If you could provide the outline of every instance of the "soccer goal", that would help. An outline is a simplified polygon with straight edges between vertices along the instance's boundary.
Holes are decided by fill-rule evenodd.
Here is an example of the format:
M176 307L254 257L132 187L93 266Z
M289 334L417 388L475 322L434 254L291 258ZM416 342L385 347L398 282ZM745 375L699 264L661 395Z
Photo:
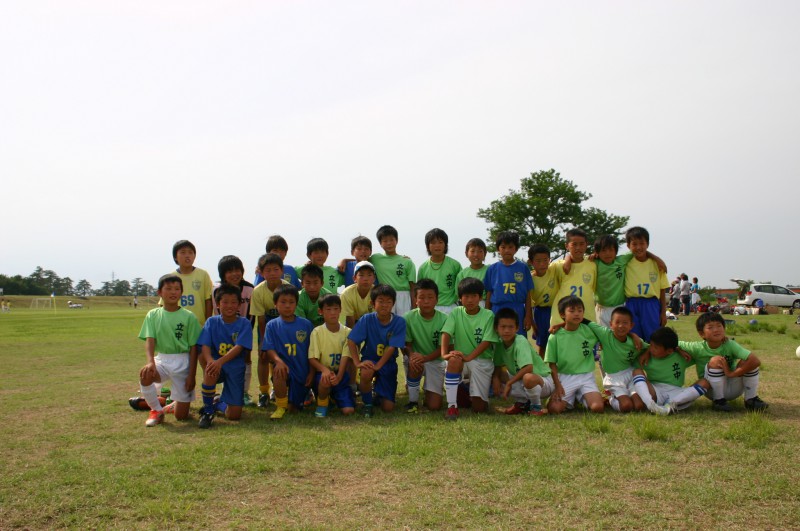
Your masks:
M31 309L52 309L52 298L48 297L49 298L34 298L31 302Z

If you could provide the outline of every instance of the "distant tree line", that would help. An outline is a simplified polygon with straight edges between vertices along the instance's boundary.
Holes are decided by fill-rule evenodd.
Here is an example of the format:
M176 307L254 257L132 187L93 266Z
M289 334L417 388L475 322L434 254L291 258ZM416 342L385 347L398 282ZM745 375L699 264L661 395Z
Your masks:
M20 275L8 276L0 273L0 286L3 290L4 295L49 295L87 297L92 295L103 296L156 296L155 288L138 277L131 280L114 279L103 282L99 289L94 289L91 283L84 279L75 282L69 277L60 277L55 271L43 269L40 265L29 275L25 277Z

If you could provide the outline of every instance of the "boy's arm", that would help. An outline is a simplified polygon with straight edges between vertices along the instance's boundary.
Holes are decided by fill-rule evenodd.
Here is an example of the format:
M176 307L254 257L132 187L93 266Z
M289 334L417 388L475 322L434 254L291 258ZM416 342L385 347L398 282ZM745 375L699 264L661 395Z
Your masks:
M345 326L352 329L355 325L355 317L352 315L347 315L349 316L345 316Z
M551 361L549 364L551 371L551 377L554 383L554 390L551 396L551 399L556 400L560 400L564 395L564 391L559 378L557 364Z
M527 293L525 304L525 314L523 324L526 331L534 327L532 315L532 311L531 300L532 290Z
M731 371L729 367L725 372L725 376L728 378L734 378L743 376L743 375L752 371L760 366L760 360L758 357L751 353L746 360L740 361L737 366L736 369ZM727 361L724 365L727 366Z
M665 297L666 289L661 289L659 298L661 311L660 312L660 326L662 327L666 326L667 322L666 309L667 311L666 296Z
M258 329L258 337L256 342L256 346L259 347L261 346L264 336L266 324L266 317L263 315L259 315L257 319Z
M374 363L374 371L378 371L382 367L394 356L397 347L391 346L386 346L381 357L375 365Z
M648 251L647 250L646 256L654 261L660 271L666 274L667 272L667 267L665 262L659 257Z
M140 376L143 380L147 376L151 379L156 378L157 372L155 362L155 338L151 337L147 337L145 340L146 364L140 371Z
M360 364L360 355L358 345L352 340L348 338L347 342L351 357L357 368Z
M443 331L440 336L441 346L440 345L441 353L441 357L446 360L448 360L454 356L461 356L463 359L463 353L459 351L450 351L450 341L451 337L449 333Z
M463 358L465 362L471 361L475 359L485 352L488 348L492 346L492 343L488 341L481 341L475 349L468 355Z
M309 366L314 370L322 374L323 378L325 377L326 373L331 373L332 371L327 367L326 367L316 358L308 357Z
M206 320L213 316L213 306L211 298L209 298L205 300L205 316Z
M491 299L492 291L488 290L486 290L485 295L485 309L487 309L491 310L492 305L491 303Z
M567 252L564 259L563 258L562 266L563 274L568 275L570 271L572 262L573 261L570 253L568 252Z
M416 286L415 282L411 281L409 281L409 289L411 301L411 308L412 310L416 308L416 299L415 294Z
M189 370L189 374L186 380L185 385L185 390L190 391L194 390L196 382L197 356L197 345L191 345L189 352L190 361Z

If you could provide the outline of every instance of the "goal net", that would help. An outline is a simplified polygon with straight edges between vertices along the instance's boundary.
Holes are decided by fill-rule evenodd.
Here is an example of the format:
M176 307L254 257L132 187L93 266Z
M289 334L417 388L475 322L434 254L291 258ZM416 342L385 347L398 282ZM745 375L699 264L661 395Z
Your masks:
M31 302L30 308L35 309L48 309L52 308L52 298L48 297L49 298L34 298Z

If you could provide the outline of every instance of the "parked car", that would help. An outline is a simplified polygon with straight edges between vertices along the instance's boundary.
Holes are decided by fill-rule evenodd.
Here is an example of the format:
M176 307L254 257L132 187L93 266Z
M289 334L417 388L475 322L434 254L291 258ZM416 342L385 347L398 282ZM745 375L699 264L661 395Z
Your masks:
M745 280L739 279L730 279L739 285L740 289L736 304L750 306L761 306L769 304L774 306L800 308L800 294L792 291L785 287L771 284L762 284L751 283Z

